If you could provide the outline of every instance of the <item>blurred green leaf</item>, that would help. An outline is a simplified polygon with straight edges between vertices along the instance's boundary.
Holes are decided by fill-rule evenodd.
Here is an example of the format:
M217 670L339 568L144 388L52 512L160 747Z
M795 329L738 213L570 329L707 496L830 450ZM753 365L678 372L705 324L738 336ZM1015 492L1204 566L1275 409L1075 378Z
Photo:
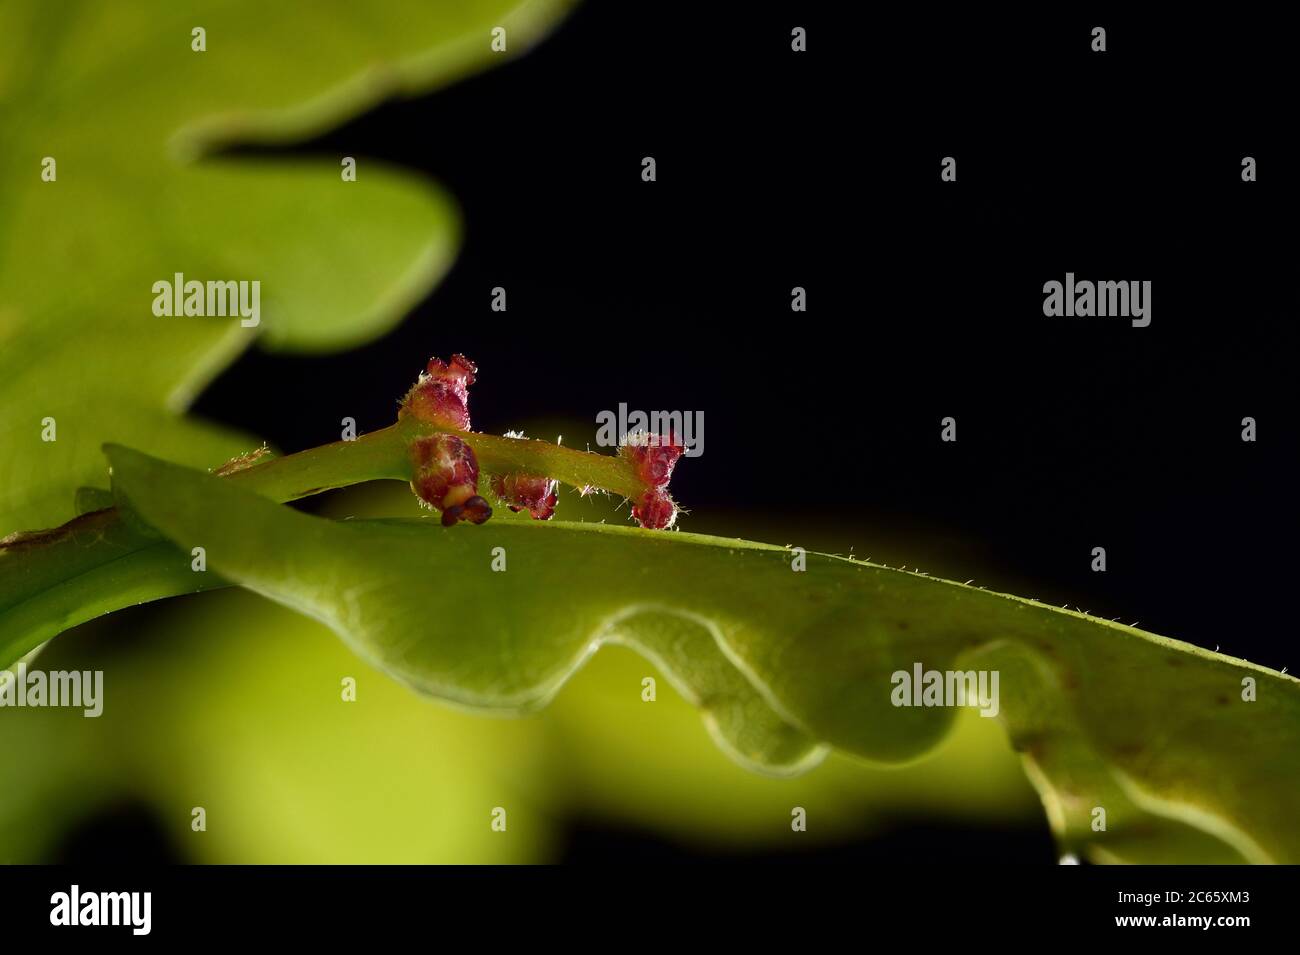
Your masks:
M531 862L546 858L554 836L549 817L554 794L543 727L524 721L484 720L424 701L366 667L318 625L235 590L206 596L202 615L180 606L162 615L155 629L169 647L138 659L115 682L117 711L132 707L114 729L126 772L169 824L173 840L193 861L242 864L435 863L473 864ZM199 836L190 830L190 806L206 807L210 829ZM492 831L490 815L497 806L508 810L506 833ZM355 701L343 701L343 678L355 679Z
M162 837L182 861L214 863L505 863L543 861L551 852L553 794L546 733L535 721L487 720L428 703L366 667L320 625L237 589L206 595L203 605L157 605L122 620L147 652L119 652L113 620L98 621L51 645L40 659L50 669L104 669L103 713L95 719L69 708L0 710L0 856L2 862L48 862L69 835L126 806L148 807ZM508 809L508 833L491 830L491 810L498 806ZM193 832L191 810L199 805L207 811L208 830ZM343 678L355 678L355 701L343 701Z
M577 672L542 714L560 733L561 748L549 758L584 817L651 828L692 843L752 852L759 847L805 850L812 844L840 844L906 825L941 820L946 825L1029 827L1036 818L1046 832L1039 802L997 722L967 711L960 714L949 738L926 758L904 766L870 764L833 751L815 770L795 777L753 773L721 754L701 727L697 709L666 685L663 672L631 648L607 645ZM806 809L810 823L805 833L791 831L791 810L796 806ZM656 699L651 704L642 697L643 681L648 675L659 680Z
M187 601L153 605L80 627L43 651L42 668L105 670L105 706L98 719L67 708L9 710L0 725L0 862L49 861L78 832L125 805L147 808L180 860L217 863L386 863L555 861L568 821L578 819L648 832L684 844L751 853L758 848L803 850L941 816L949 823L1026 827L1041 811L995 721L968 714L935 758L904 768L877 768L833 754L816 772L793 778L748 773L714 747L693 706L674 692L651 662L620 646L600 652L568 683L555 703L540 713L504 720L433 703L365 666L323 625L236 587ZM489 812L498 805L509 810L508 835L489 830ZM791 806L806 807L811 827L796 835L789 826ZM661 679L655 703L641 702L641 681L647 674ZM208 809L209 829L199 834L189 828L194 805ZM343 702L339 682L347 675L357 679L357 701Z
M357 180L343 183L338 159L202 158L231 143L283 143L317 134L385 99L429 90L529 48L570 5L569 0L385 0L379 3L327 0L302 5L210 0L174 5L135 1L82 3L61 13L42 0L8 0L0 9L0 322L0 533L55 525L72 516L74 491L79 485L105 486L100 444L114 439L196 466L213 466L255 443L249 438L181 416L203 385L256 339L269 348L315 351L353 346L390 328L447 270L459 243L459 214L444 192L426 179L359 157ZM189 279L261 281L261 326L245 329L236 318L154 317L152 285L177 273ZM491 52L491 29L506 27L508 54ZM191 30L206 29L206 52L192 50ZM57 180L41 180L44 156L57 162ZM55 419L57 441L42 441L42 421Z
M1026 600L860 562L809 553L806 572L792 573L790 551L770 545L610 526L508 522L444 529L429 521L329 521L290 510L217 478L110 447L115 483L141 517L181 547L204 546L212 568L228 579L326 623L363 657L421 692L469 706L516 712L543 705L602 643L626 643L654 661L704 713L719 742L740 759L777 773L806 769L827 744L876 761L910 760L933 748L953 726L954 708L893 706L891 676L895 671L984 669L1001 673L1001 717L1041 796L1063 848L1121 861L1300 861L1300 841L1288 816L1300 768L1290 756L1300 739L1300 683L1290 677L1169 639ZM1095 806L1107 811L1106 831L1092 831ZM1246 677L1258 684L1255 702L1241 699ZM495 547L504 548L507 571L492 570Z

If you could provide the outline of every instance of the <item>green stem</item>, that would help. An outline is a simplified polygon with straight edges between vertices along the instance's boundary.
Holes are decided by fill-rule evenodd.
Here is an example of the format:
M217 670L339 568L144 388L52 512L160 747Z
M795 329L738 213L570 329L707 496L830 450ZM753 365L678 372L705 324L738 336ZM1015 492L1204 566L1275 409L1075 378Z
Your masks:
M229 473L227 479L274 500L289 501L368 481L385 479L410 480L410 472L406 450L408 437L403 422L384 429L366 434L350 441L340 441L269 460Z
M229 473L228 479L277 501L288 501L367 481L387 479L409 481L411 477L407 447L418 436L439 433L438 429L406 416L390 427L347 441L340 441L271 460ZM551 477L580 490L599 489L633 498L647 490L629 462L618 456L580 451L542 441L451 430L473 448L482 471L488 474L523 472Z
M527 472L553 478L580 490L600 489L631 498L641 495L648 489L628 461L619 456L580 451L538 440L508 438L485 434L457 432L474 450L482 470L489 473Z

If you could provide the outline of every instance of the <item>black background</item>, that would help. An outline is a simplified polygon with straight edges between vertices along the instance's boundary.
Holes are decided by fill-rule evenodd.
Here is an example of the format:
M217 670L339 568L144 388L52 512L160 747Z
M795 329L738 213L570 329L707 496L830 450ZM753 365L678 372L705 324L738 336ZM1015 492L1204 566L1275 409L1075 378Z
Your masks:
M983 879L985 862L964 859L958 864L892 872L888 880L866 879L833 867L803 868L795 881L761 867L684 868L647 865L619 867L613 885L606 869L439 867L183 867L169 870L164 880L153 873L79 868L9 870L7 905L17 915L6 924L6 939L169 946L201 935L206 942L246 944L251 936L304 944L375 943L395 934L483 932L526 949L540 932L563 932L566 940L625 938L647 950L679 935L705 947L806 948L810 938L903 938L920 942L1031 941L1065 933L1073 940L1133 931L1135 939L1208 937L1220 950L1230 950L1243 940L1280 939L1293 922L1293 873L1284 867L1221 868L1202 866L1132 870L1125 867L1059 867L1048 880L1035 869L1004 869ZM82 891L151 891L151 935L139 939L126 927L50 927L48 917L53 892L67 892L74 881ZM1115 916L1248 917L1249 927L1176 928L1116 927ZM1162 904L1168 892L1234 893L1243 902ZM1119 901L1119 892L1159 897L1154 905Z
M287 451L334 440L346 414L368 431L391 422L396 400L430 354L468 353L482 369L472 400L475 428L498 432L539 417L585 421L616 406L704 411L707 453L678 467L675 495L697 515L736 511L779 515L784 525L843 526L846 544L886 527L895 539L979 541L984 562L965 575L1094 612L1275 667L1300 664L1292 649L1295 327L1295 161L1284 138L1294 121L1285 32L1252 9L1147 21L1112 13L884 13L851 5L641 5L594 0L532 53L429 97L390 104L290 153L380 158L430 173L463 205L466 245L447 279L394 334L355 352L321 359L248 353L199 400L198 413L255 431ZM1044 318L1042 284L1070 271L1082 279L1152 281L1152 325L1135 329L1124 319ZM657 853L640 838L575 829L573 855ZM1051 859L1046 833L1007 838L1005 858ZM808 28L808 53L790 52L790 28ZM958 442L940 442L940 418L957 418ZM958 182L940 182L941 157L957 158ZM489 310L492 287L507 288L509 312ZM1108 572L1090 571L1092 547L1107 547ZM1089 50L1094 25L1107 27L1107 53ZM807 288L808 312L790 312L794 285ZM1257 158L1259 182L1241 182L1244 155ZM268 402L266 395L309 392L316 402ZM1242 417L1258 420L1258 442L1240 440ZM658 181L641 181L641 157L656 158Z
M927 8L912 17L816 5L631 5L596 1L583 6L534 52L427 98L391 103L294 153L384 158L436 176L464 207L465 248L447 279L396 332L361 350L322 359L248 353L200 399L198 413L250 429L289 451L336 439L343 415L369 430L392 422L395 401L429 355L464 351L482 368L472 401L475 428L497 432L540 417L584 421L615 407L704 411L706 454L677 468L675 495L698 516L722 509L778 514L784 523L846 521L867 556L871 531L980 541L986 561L966 575L1029 586L1029 593L1280 668L1289 664L1296 427L1294 421L1296 194L1283 29L1257 16L1145 20L1103 12L957 15ZM1072 271L1081 279L1152 280L1152 325L1137 329L1121 318L1044 318L1042 284ZM808 53L790 52L791 26L809 29ZM1092 25L1107 26L1107 53L1090 51ZM941 417L957 418L958 442L939 441ZM1258 159L1259 182L1241 182L1242 156ZM940 182L941 157L957 158L958 182ZM316 402L266 402L266 394L306 392ZM1108 572L1090 571L1092 547L1107 547ZM794 285L807 288L808 312L790 312ZM1240 440L1242 417L1258 419L1258 442ZM490 311L491 288L507 289L508 312ZM654 155L659 180L642 182L640 160Z

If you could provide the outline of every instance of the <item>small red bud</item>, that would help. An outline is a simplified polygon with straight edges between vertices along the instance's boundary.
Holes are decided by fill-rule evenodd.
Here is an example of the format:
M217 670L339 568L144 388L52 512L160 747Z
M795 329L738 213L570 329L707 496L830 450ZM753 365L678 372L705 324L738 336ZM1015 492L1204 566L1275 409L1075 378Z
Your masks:
M474 450L458 436L444 433L416 438L409 447L413 468L412 490L425 505L443 511L443 525L450 526L460 520L482 523L491 516L490 505L476 493L479 470Z
M454 354L448 364L434 357L429 362L426 370L404 398L398 415L412 414L419 420L438 427L467 432L471 427L467 403L469 386L474 383L477 372L476 364L460 354Z
M556 491L558 482L544 476L519 472L514 472L503 475L494 475L492 483L493 493L514 512L527 509L534 520L549 520L553 515L558 499Z
M654 489L645 493L632 508L632 516L644 528L660 530L669 528L676 522L677 506L663 489Z
M677 462L685 451L672 432L666 438L653 433L636 432L627 436L619 449L620 454L632 463L642 481L652 488L659 488L667 485Z
M632 515L644 528L663 529L671 527L676 519L677 509L666 489L676 464L684 452L684 448L672 432L665 438L654 433L637 432L628 435L618 453L632 464L639 478L647 487L647 491L633 504Z

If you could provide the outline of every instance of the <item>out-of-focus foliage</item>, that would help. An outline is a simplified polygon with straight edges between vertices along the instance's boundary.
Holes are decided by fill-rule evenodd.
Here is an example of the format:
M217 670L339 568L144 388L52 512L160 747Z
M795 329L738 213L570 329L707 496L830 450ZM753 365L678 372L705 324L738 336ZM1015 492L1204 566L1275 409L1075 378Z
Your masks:
M999 729L977 716L960 721L952 740L931 760L903 769L873 768L839 756L796 780L772 778L745 771L716 750L695 713L652 665L619 647L597 655L547 711L517 718L491 718L429 702L361 663L324 626L243 591L227 589L96 621L57 640L40 658L42 668L104 667L106 673L104 713L90 720L74 709L5 710L0 728L0 862L41 861L80 823L125 800L143 801L163 823L174 852L183 859L211 862L522 862L554 859L563 822L578 817L649 829L671 840L733 849L802 848L868 835L879 827L939 814L952 824L1023 825L1040 810ZM792 834L789 815L794 805L807 809L808 832ZM642 702L642 678L660 681L655 703ZM191 831L191 809L207 809L207 832ZM507 809L507 832L491 831L491 811ZM344 677L357 680L356 702L342 701Z
M8 0L0 6L0 442L0 533L53 526L71 518L76 487L107 484L99 448L104 441L121 441L197 466L212 467L256 441L182 416L190 401L213 376L254 341L279 350L318 351L353 346L388 329L440 279L459 247L459 216L450 198L430 180L359 157L356 182L342 181L340 160L203 159L220 145L290 141L317 134L385 98L431 89L530 48L570 5L566 0L385 0L376 4L337 0L290 4L221 0L175 3L93 0L62 11L45 0ZM260 281L261 325L243 328L238 317L156 317L153 284L179 273L189 280ZM490 49L495 27L507 30L507 52ZM205 52L192 50L192 29L205 29ZM56 423L57 441L42 441L42 421ZM56 162L56 180L41 179L46 156Z

